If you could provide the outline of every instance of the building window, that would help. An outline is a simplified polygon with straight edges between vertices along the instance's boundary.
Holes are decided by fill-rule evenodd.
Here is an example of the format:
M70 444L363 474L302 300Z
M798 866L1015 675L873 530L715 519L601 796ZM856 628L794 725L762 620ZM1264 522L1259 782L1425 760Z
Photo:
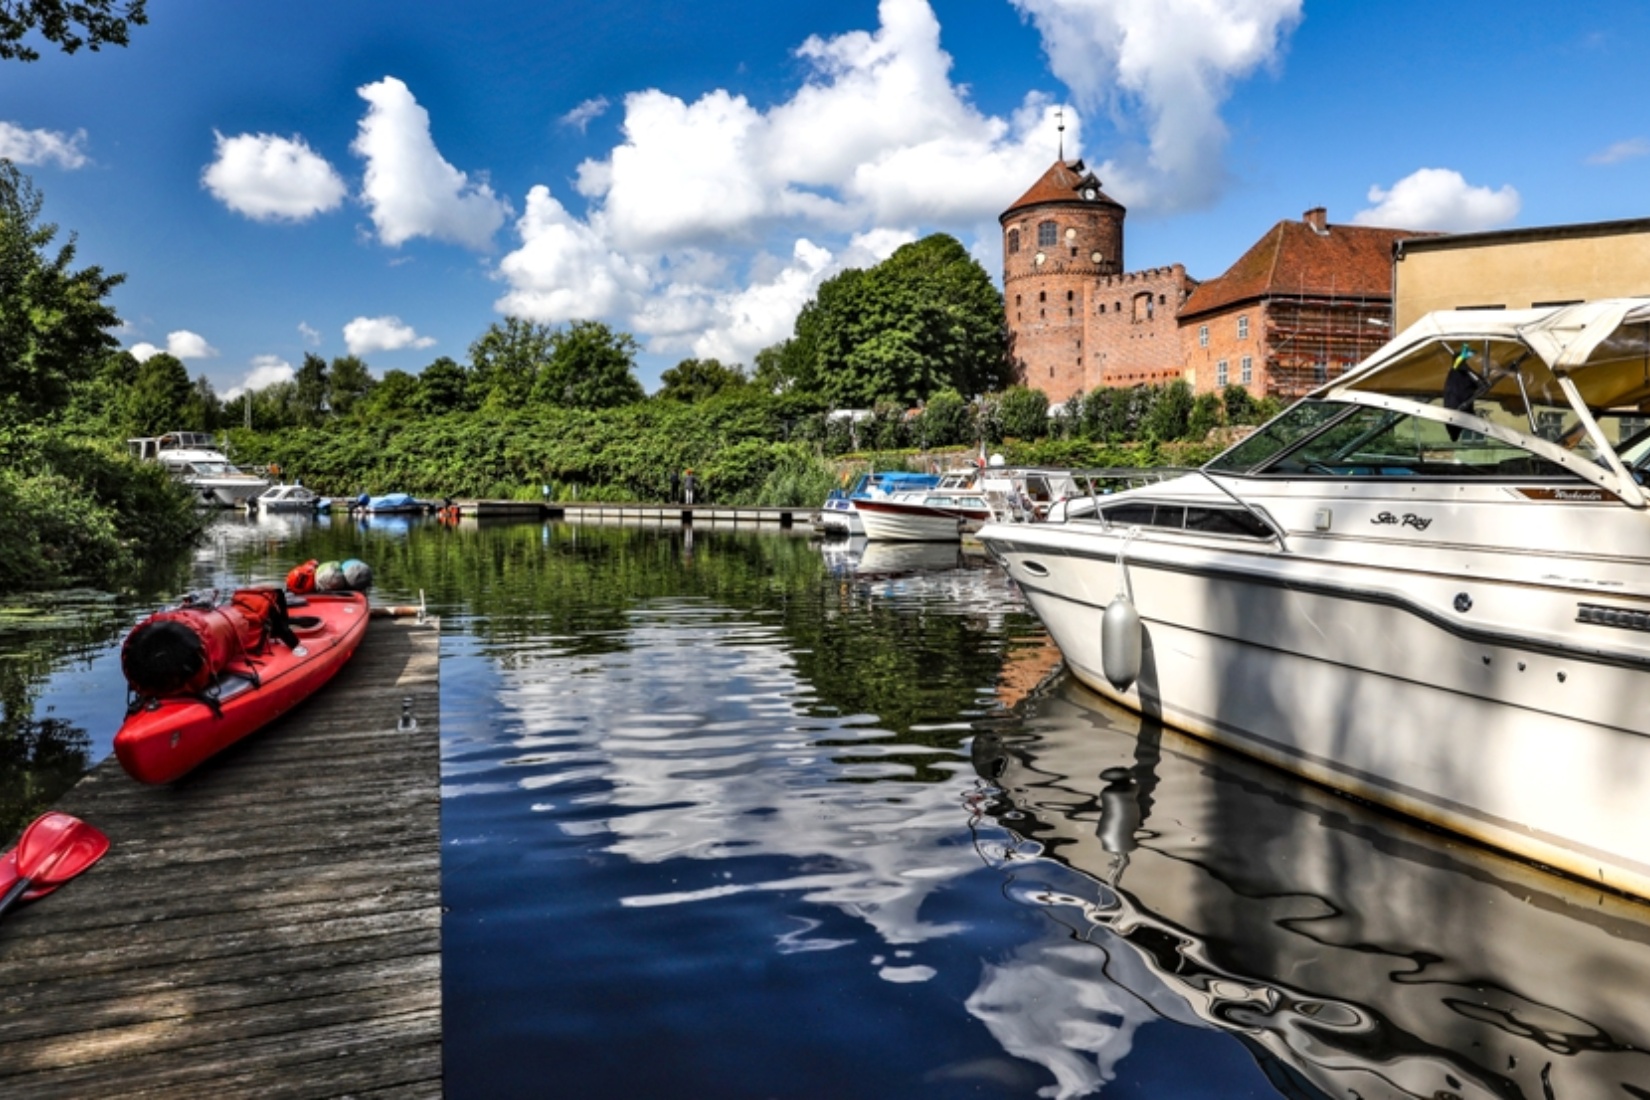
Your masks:
M1240 384L1247 386L1251 385L1253 381L1252 362L1252 356L1243 356L1240 361Z
M1074 300L1074 291L1068 290L1066 295L1068 302Z
M1010 230L1008 234L1008 253L1013 254L1018 253L1020 246L1020 231L1016 228Z
M1237 319L1237 338L1241 340L1248 339L1249 335L1249 321L1247 315L1240 315Z
M1314 375L1316 383L1320 385L1328 381L1328 370L1327 363L1319 361L1313 364L1314 370Z
M1133 301L1133 314L1132 319L1136 324L1152 320L1154 300L1150 292L1136 295Z
M1206 348L1209 346L1209 332L1208 325L1204 324L1199 326L1198 331L1198 341L1199 347Z
M1041 302L1046 301L1046 291L1039 291L1039 301Z
M1053 220L1041 222L1038 227L1038 245L1043 248L1052 247L1057 243L1058 237L1057 225Z
M1217 362L1216 369L1216 386L1222 389L1227 386L1229 381L1228 364L1227 360L1222 359Z

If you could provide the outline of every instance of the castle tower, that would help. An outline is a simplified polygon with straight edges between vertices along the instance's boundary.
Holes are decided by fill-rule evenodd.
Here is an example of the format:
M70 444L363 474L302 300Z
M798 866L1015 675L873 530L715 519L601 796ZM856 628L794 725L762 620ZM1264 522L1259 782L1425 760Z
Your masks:
M1054 405L1085 389L1095 371L1085 369L1084 337L1087 316L1096 307L1090 300L1098 279L1123 273L1123 206L1101 192L1100 182L1081 160L1066 162L1062 157L1023 195L1002 214L1005 306L1013 356L1025 385L1045 391Z

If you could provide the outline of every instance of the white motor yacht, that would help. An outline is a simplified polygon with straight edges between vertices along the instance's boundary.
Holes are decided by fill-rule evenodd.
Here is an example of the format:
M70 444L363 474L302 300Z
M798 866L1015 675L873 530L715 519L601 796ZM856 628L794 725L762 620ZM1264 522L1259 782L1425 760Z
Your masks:
M271 486L269 479L239 470L218 447L209 432L172 432L155 437L132 438L127 441L129 453L136 457L161 463L175 479L189 486L200 505L226 507L244 506Z
M1650 503L1642 486L1650 445L1650 299L1615 299L1547 309L1432 313L1356 368L1318 390L1198 470L1160 483L1057 503L1042 524L988 524L977 536L1017 581L1080 682L1123 705L1332 787L1605 887L1650 898Z

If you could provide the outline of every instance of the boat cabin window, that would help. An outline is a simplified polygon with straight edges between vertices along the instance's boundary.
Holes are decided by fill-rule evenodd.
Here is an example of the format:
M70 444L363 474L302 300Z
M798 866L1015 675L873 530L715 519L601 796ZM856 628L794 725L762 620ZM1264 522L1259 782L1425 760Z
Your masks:
M1198 533L1261 539L1270 539L1274 534L1258 518L1246 510L1234 506L1169 504L1137 501L1130 501L1101 507L1101 516L1105 522L1116 526L1182 530Z

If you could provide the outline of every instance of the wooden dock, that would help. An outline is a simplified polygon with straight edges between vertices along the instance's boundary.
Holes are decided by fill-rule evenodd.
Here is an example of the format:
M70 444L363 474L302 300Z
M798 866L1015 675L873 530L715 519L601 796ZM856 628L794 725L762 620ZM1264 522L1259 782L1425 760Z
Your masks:
M557 502L545 504L517 501L462 500L455 502L461 517L478 519L531 518L551 519L574 523L615 524L635 524L661 526L776 526L787 528L811 523L817 507L742 507L707 504L696 505L645 503Z
M105 831L113 845L102 861L46 898L14 909L0 921L0 1096L52 1097L438 1097L442 1094L438 630L406 620L373 620L358 652L333 683L293 712L170 786L145 787L128 778L111 756L55 806Z

